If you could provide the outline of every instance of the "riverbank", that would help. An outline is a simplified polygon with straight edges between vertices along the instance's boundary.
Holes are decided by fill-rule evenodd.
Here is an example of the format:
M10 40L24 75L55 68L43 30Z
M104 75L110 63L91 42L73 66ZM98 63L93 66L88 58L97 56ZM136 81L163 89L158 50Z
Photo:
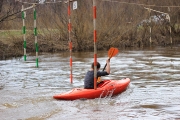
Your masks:
M8 35L8 37L0 37L0 60L5 60L14 57L19 57L24 55L24 44L23 40L22 35L16 35L18 36L12 35ZM38 35L38 39L37 44L38 42L38 51L39 53L44 52L49 52L53 53L60 52L69 51L68 39L61 38L60 35L56 34L50 35L40 35L42 34ZM98 50L105 50L110 48L108 47L115 47L123 49L130 48L136 49L138 48L142 49L150 46L147 42L143 43L143 41L137 41L137 40L132 43L128 40L120 40L116 43L118 44L112 44L112 45L105 41L101 41L99 40L97 44ZM92 42L89 40L84 40L83 42L79 42L76 40L72 40L73 47L73 51L93 51L94 49L94 45L92 40ZM36 51L35 46L35 39L33 34L26 36L26 50L27 54L30 53L32 53ZM162 43L159 38L159 41L155 42L152 42L152 46L150 47L162 46L164 47L171 46L171 45L168 40L167 43L161 44ZM175 37L172 46L174 46L178 45L179 41L176 37L176 40ZM89 43L91 42L92 44ZM174 44L177 43L176 45Z
M24 55L24 50L23 39L18 37L13 37L15 36L8 38L4 39L0 39L0 60L4 60L13 57L19 57ZM67 51L69 49L68 46L68 41L61 41L61 40L57 38L53 40L49 39L50 38L44 37L39 35L38 38L38 52L58 52ZM35 43L33 34L32 36L28 36L26 42L27 42L26 47L27 54L31 52L35 52L35 47L34 43Z

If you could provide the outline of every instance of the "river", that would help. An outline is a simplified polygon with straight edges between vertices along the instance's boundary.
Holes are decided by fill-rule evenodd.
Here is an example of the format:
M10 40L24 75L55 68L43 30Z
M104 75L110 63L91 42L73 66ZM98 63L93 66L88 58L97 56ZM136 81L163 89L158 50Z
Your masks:
M35 58L34 53L28 54L27 61L23 61L23 57L0 61L0 119L3 120L75 120L149 120L155 119L156 120L180 120L180 47L168 48L156 47L158 48L139 50L119 50L119 54L111 59L111 73L108 77L104 77L104 79L115 79L119 80L126 77L130 78L131 82L126 91L114 97L100 98L89 100L77 100L71 101L57 100L53 99L53 95L65 92L77 87L83 87L83 79L87 70L89 70L93 59L93 52L76 52L72 54L73 62L73 84L70 83L69 52L52 54L48 53L40 53L39 60L39 68L36 68ZM107 51L98 51L98 60L101 64L103 69L106 59L108 58Z

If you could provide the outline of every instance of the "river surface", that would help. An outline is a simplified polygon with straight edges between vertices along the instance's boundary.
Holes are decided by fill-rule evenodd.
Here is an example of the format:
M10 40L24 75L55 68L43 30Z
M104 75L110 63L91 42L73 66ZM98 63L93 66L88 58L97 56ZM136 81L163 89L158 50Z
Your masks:
M53 95L62 93L78 87L83 87L83 81L86 71L90 69L90 66L93 61L93 52L81 52L72 54L73 62L73 84L70 84L69 52L65 53L49 54L51 53L40 53L39 60L39 68L36 68L35 58L34 54L27 55L27 61L25 61L21 58L0 61L0 119L3 120L75 120L154 120L180 120L180 47L175 47L173 48L159 48L140 50L120 50L119 54L111 59L111 73L108 77L104 77L104 79L115 79L119 80L126 77L130 78L131 82L127 90L117 96L104 98L100 98L89 100L77 100L71 101L57 100L53 99ZM103 68L108 57L107 52L109 51L98 51L98 60L101 64Z

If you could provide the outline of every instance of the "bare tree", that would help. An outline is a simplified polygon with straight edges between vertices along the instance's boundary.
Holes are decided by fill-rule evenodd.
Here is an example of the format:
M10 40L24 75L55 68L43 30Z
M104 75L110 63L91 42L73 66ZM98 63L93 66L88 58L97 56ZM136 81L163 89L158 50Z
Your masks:
M3 0L0 0L0 14L2 10Z
M19 17L18 15L21 11L20 7L19 9L18 6L19 8L18 4L17 4L14 2L6 2L8 1L4 2L2 1L4 0L1 0L0 7L0 25L1 23L0 29L3 29L1 28L3 23L3 22L13 20Z

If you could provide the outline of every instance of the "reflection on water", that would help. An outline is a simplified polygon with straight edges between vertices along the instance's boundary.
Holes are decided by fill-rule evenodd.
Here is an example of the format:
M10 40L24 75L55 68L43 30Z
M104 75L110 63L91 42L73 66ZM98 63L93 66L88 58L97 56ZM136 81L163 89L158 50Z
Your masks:
M35 56L28 56L26 63L22 58L0 61L0 93L1 97L0 102L0 118L4 120L30 119L46 119L51 120L68 119L66 120L75 119L82 120L101 119L105 120L112 119L116 120L125 119L150 119L148 120L157 119L180 119L180 73L180 48L177 47L172 49L166 48L159 48L148 50L120 50L121 52L115 57L111 58L111 74L103 79L121 79L127 77L131 79L130 85L126 91L119 95L111 98L109 97L101 99L99 98L91 100L60 101L51 98L54 94L66 92L76 87L83 87L83 82L84 76L87 70L90 69L91 62L93 61L93 52L89 52L73 53L73 84L70 84L70 78L69 57L68 53L51 54L45 53L39 56L39 68L36 68L35 60ZM98 51L98 60L104 67L107 57L107 51Z

